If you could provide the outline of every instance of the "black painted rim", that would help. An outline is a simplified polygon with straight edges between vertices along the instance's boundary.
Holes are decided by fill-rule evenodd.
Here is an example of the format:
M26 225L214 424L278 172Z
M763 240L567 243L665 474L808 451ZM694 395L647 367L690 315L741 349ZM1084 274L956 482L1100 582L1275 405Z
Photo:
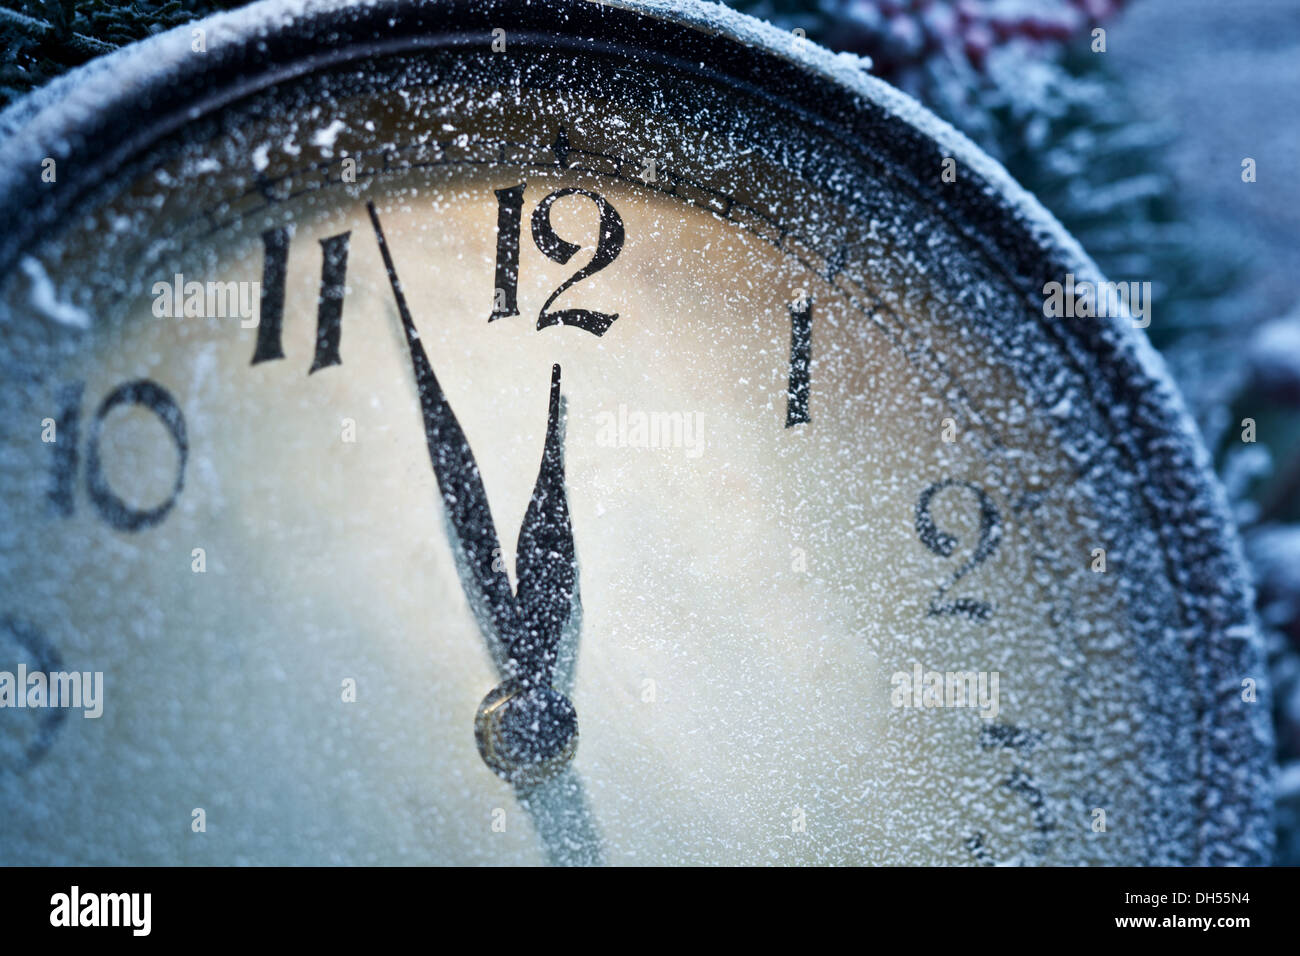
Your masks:
M940 191L934 176L914 180L920 196L961 227L963 235L999 263L1027 297L1064 272L1096 282L1101 274L1063 228L974 145L906 96L820 48L750 18L699 0L533 0L525 5L515 0L381 0L363 5L344 0L267 0L202 22L208 52L190 51L192 23L97 60L29 96L0 115L0 275L10 272L24 252L61 223L120 166L184 126L249 94L337 62L401 50L489 43L492 29L501 25L536 49L595 46L651 50L782 98L905 169L937 168L940 158L952 155L969 174ZM1233 521L1200 437L1161 361L1145 338L1118 317L1071 325L1071 345L1091 357L1097 374L1120 403L1136 457L1146 463L1155 487L1148 503L1169 548L1181 558L1174 581L1192 625L1191 655L1202 684L1189 690L1202 704L1196 774L1200 783L1197 863L1267 863L1271 846L1271 796L1261 784L1272 755L1267 700L1241 707L1240 678L1249 675L1264 683L1263 653L1251 610L1252 595ZM58 190L34 189L43 157L56 158L61 176Z

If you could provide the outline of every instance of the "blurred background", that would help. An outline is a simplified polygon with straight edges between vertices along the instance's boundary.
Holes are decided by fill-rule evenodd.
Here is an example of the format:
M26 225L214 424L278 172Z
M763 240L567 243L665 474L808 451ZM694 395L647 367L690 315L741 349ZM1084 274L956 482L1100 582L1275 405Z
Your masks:
M1181 385L1232 502L1255 578L1258 612L1267 641L1279 769L1277 796L1277 863L1300 866L1300 289L1300 0L870 0L730 0L732 6L831 47L871 59L871 72L908 91L995 156L1066 225L1111 280L1151 281L1154 295L1149 334ZM0 0L0 107L80 63L151 34L242 3L218 0ZM1256 422L1256 442L1242 441L1244 418Z

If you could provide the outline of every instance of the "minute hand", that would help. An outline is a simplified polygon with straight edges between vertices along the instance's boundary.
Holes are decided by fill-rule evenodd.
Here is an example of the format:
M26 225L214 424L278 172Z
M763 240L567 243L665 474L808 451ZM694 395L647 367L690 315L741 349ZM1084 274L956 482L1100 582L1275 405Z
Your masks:
M418 388L428 450L449 521L454 532L464 565L470 573L476 594L470 597L484 603L494 629L493 637L509 648L519 631L519 620L508 577L503 569L493 568L501 552L498 538L476 461L457 419L450 406L418 337L373 202L366 204L395 297Z
M576 713L567 698L551 687L561 634L571 615L576 584L575 553L564 485L563 455L559 434L560 368L553 367L546 442L539 474L518 539L518 596L512 593L507 575L497 563L500 545L476 461L419 340L373 203L366 204L396 300L420 396L428 450L462 562L471 580L463 582L477 614L485 611L491 622L487 638L504 682L485 697L475 721L480 753L496 773L518 784L533 784L557 772L571 758L577 743Z

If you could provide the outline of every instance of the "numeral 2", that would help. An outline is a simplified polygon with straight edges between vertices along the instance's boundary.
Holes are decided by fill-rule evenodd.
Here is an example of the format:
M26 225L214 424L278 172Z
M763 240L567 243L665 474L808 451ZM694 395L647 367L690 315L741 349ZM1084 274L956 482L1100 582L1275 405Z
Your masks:
M950 487L962 487L974 494L979 504L980 514L979 538L972 553L936 592L929 602L928 616L964 615L977 620L987 620L995 610L990 603L970 598L960 598L950 601L944 601L945 594L963 577L995 552L1000 536L1000 517L997 509L987 494L973 483L949 479L930 485L921 495L916 508L916 531L922 543L932 552L942 557L951 557L959 543L955 537L939 530L935 524L930 510L931 502L935 495Z

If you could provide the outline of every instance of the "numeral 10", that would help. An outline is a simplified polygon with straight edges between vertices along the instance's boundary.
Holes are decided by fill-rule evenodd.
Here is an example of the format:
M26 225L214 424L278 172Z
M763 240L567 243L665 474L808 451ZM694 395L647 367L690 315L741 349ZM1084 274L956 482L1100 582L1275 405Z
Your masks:
M184 417L176 401L166 389L151 380L139 379L122 384L105 397L92 420L86 448L86 488L91 501L103 520L118 530L134 532L160 523L174 505L182 487L188 455L188 443ZM103 472L100 446L103 421L116 407L138 405L155 414L166 428L178 451L179 459L174 484L168 499L159 506L149 509L133 509L112 490ZM66 385L60 392L58 418L41 422L46 429L53 427L53 457L47 500L55 514L66 517L75 512L74 486L79 462L78 450L83 382Z

